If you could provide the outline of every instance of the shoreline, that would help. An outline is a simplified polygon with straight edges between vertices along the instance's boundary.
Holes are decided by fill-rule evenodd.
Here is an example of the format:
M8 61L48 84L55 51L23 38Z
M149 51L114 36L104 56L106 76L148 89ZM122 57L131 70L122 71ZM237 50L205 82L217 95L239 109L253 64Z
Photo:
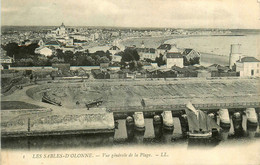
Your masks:
M154 45L157 45L157 47L153 46L153 48L157 48L160 44L165 43L166 43L171 40L181 38L200 37L204 37L217 36L215 35L187 35L183 36L177 35L173 35L175 36L169 36L151 37L135 37L127 38L123 40L120 41L120 44L126 46L130 46L130 43L135 43L131 45L139 45L137 43L142 44L140 43L144 41L144 45L145 43L145 41L151 42L153 42ZM217 54L215 54L211 52L200 52L203 60L200 62L203 63L205 65L210 65L216 63L217 63L224 66L228 65L228 61L229 57L225 55ZM226 35L217 35L220 36L228 36ZM236 35L227 35L230 36L238 36ZM210 60L213 61L215 62L210 62ZM149 45L149 46L145 46L147 47L151 46ZM180 48L183 49L185 48ZM205 62L204 60L205 58ZM130 39L130 42L129 41ZM124 43L125 42L127 43Z

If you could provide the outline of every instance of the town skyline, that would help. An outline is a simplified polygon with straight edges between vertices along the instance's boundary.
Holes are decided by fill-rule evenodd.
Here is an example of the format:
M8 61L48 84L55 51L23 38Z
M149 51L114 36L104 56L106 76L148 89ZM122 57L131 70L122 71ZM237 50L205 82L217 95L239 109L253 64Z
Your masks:
M77 3L68 0L65 4L61 1L55 1L50 0L46 1L39 1L35 2L30 0L22 1L2 1L2 11L1 9L2 18L1 22L2 26L59 26L60 22L64 22L66 26L118 27L145 28L202 28L237 29L260 29L259 15L260 16L259 10L260 4L255 1L247 2L247 4L242 6L244 0L236 1L233 0L223 1L216 0L209 2L202 0L194 2L189 0L181 1L163 1L154 0L150 1L144 0L140 1L125 1L123 2L115 0L112 1L100 0L90 2L80 1Z

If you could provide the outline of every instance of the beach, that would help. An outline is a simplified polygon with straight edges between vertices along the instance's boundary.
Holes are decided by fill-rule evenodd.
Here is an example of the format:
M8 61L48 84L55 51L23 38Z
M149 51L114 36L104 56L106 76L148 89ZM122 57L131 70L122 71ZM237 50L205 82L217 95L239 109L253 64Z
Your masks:
M170 44L176 44L178 48L182 49L187 48L191 48L201 53L202 57L201 58L201 65L208 65L216 63L222 65L228 65L230 50L230 44L241 44L240 48L241 56L251 56L255 57L259 59L260 57L260 34L244 34L242 35L228 35L230 36L220 35L216 36L212 35L202 35L190 36L176 35L163 37L153 37L135 38L131 38L123 40L120 43L126 46L131 46L135 45L140 48L143 41L145 47L152 48L157 48L161 44L165 43Z

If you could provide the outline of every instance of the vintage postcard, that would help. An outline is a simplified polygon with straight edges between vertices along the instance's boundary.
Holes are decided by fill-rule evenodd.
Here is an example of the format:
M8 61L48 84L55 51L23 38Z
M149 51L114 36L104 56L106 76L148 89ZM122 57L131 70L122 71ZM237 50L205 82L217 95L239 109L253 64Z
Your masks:
M193 165L210 164L246 164L251 165L260 164L260 4L259 0L142 0L2 0L1 5L1 145L1 165L24 164L54 165L59 164L138 164L142 165L181 164Z

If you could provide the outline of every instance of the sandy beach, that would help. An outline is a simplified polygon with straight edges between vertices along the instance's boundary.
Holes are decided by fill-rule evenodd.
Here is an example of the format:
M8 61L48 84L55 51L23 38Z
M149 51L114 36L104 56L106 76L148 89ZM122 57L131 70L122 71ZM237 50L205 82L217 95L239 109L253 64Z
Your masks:
M216 36L212 35L177 35L167 36L155 37L131 38L125 39L120 42L123 45L127 46L131 46L136 45L137 47L141 47L143 41L145 47L152 48L156 48L160 45L164 43L171 44L176 44L178 48L182 49L187 48L191 48L201 53L202 57L201 58L201 64L207 66L213 64L218 64L222 65L227 66L229 62L229 58L230 48L231 44L240 44L240 50L241 56L251 56L255 57L259 59L260 57L260 49L259 45L260 39L260 34L246 34L241 35L220 35Z

